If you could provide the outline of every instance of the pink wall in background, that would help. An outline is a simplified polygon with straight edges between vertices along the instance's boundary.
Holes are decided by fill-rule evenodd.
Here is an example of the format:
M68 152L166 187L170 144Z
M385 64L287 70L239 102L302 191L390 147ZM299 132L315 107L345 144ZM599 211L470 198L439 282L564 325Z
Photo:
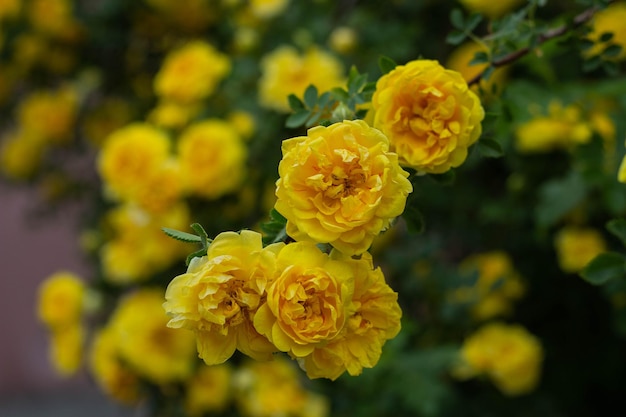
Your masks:
M58 270L64 269L83 275L88 272L88 268L81 258L81 253L78 246L76 221L78 210L74 207L52 216L48 220L29 224L26 212L34 206L36 189L12 188L0 184L0 396L4 397L45 391L50 389L67 388L85 383L85 377L62 378L55 373L48 360L48 341L44 328L37 322L35 309L38 286L44 278Z

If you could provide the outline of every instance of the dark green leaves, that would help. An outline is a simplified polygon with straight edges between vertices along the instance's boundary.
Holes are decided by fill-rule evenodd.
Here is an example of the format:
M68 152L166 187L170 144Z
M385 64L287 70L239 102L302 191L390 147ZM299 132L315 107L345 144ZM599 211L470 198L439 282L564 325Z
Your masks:
M585 182L577 172L572 171L569 175L564 178L559 178L549 181L543 185L539 191L539 201L535 211L537 223L541 226L547 227L553 224L578 205L586 197L587 191L587 186Z
M378 61L378 65L383 75L388 73L392 71L397 65L395 61L394 61L390 58L386 56L380 56L379 60Z
M482 15L474 13L470 15L466 18L461 10L462 9L454 8L450 14L450 22L455 29L447 35L446 41L451 44L456 45L460 44L467 37L471 34L482 21L483 19Z
M611 280L618 279L622 279L626 277L626 257L620 253L608 252L607 253L603 253L594 258L583 270L580 275L588 282L595 285L601 285L606 283Z
M193 258L205 256L208 248L212 242L203 227L199 223L194 223L190 226L197 234L197 235L172 229L166 227L162 227L162 231L169 236L177 240L189 243L201 243L202 248L188 255L186 259L186 266L190 263Z
M624 246L626 247L626 219L615 219L608 222L606 227L608 231L612 233L615 236L620 239Z
M265 222L260 224L261 231L264 233L263 240L263 244L266 245L283 241L287 238L286 230L286 226L287 220L279 212L274 209L272 209L269 214L269 220Z

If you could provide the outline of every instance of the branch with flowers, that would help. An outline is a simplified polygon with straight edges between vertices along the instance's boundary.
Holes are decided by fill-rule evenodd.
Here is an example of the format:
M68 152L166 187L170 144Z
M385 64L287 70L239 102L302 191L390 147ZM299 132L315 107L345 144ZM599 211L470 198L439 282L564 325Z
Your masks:
M388 4L267 1L182 2L147 0L135 3L108 1L69 12L67 0L55 0L70 33L36 19L38 7L29 6L7 38L9 62L25 81L6 105L15 115L0 153L7 184L40 186L44 208L81 198L86 215L79 239L95 270L88 280L66 271L49 276L40 286L38 314L50 335L51 361L65 376L86 368L99 388L113 400L155 416L386 415L476 415L524 412L583 416L587 400L569 395L598 383L601 357L622 365L622 357L602 349L626 338L622 250L626 162L624 136L625 87L622 58L624 2L581 0L575 7L542 0L410 2ZM31 40L77 55L52 67L45 54L28 62ZM554 358L571 358L581 372L572 373L572 364ZM123 19L130 27L109 24Z

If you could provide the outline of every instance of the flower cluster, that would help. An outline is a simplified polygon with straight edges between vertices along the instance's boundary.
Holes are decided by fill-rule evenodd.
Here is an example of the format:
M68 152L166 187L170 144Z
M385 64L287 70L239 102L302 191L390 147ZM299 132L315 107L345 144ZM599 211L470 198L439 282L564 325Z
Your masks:
M334 251L329 255L322 252L312 242L278 243L263 247L261 234L243 229L240 233L222 232L212 242L205 257L194 259L185 273L172 280L168 286L164 308L171 317L168 326L175 328L185 328L195 332L200 356L208 365L223 363L237 350L255 359L268 361L275 352L282 351L297 359L309 376L335 379L347 370L352 375L359 375L364 367L372 367L377 363L385 341L395 336L400 329L401 312L397 302L397 294L388 287L380 270L373 268L371 257L366 254L358 261Z

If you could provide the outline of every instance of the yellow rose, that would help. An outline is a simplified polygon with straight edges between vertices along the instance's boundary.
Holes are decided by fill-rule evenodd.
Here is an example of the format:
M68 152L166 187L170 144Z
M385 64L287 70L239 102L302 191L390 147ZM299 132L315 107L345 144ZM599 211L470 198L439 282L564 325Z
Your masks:
M164 99L184 103L198 101L211 95L220 81L229 74L231 67L229 58L204 41L193 41L169 53L166 57L161 68L154 78L154 88L157 95Z
M237 405L243 415L250 417L293 416L310 417L324 417L329 415L329 405L327 399L312 392L305 390L300 381L298 369L286 357L276 355L274 360L265 362L255 362L247 361L239 368L235 377L235 389Z
M201 365L193 376L186 381L185 401L185 409L188 415L193 417L205 415L210 412L219 412L223 411L227 408L232 397L231 389L232 371L231 367L225 364L210 366Z
M246 166L247 150L236 130L228 123L215 119L210 119L190 126L182 132L178 142L178 154L183 184L189 192L208 198L215 199L227 193L235 191L241 184L246 175Z
M163 166L170 156L170 145L168 137L159 130L147 124L139 123L134 123L112 133L106 140L98 156L98 170L105 184L105 189L116 198L124 200L133 200L133 198L144 185L144 181Z
M76 92L69 87L65 87L55 91L38 91L30 94L20 103L16 113L21 127L27 134L36 136L49 143L56 145L66 144L72 140L72 133L77 116L78 106L78 100Z
M557 149L568 149L580 144L588 143L592 137L592 132L590 124L582 120L581 110L574 105L569 105L565 107L558 101L553 101L549 104L548 115L536 117L518 126L515 131L516 139L515 146L520 153L535 153L548 152Z
M587 228L570 226L566 226L557 232L555 239L555 245L559 266L564 272L575 273L581 270L595 257L606 250L606 244L600 232L591 228Z
M323 347L315 350L301 361L301 365L310 378L318 378L322 377L334 380L347 370L350 375L354 376L362 374L363 368L372 368L378 363L384 343L397 335L401 327L400 323L402 312L397 302L397 294L387 284L380 268L374 269L372 257L369 253L364 253L358 261L333 250L331 257L345 263L351 267L354 277L354 290L343 334Z
M288 219L287 233L297 240L310 240L322 243L329 243L337 249L347 254L358 254L366 251L379 233L389 227L391 220L403 213L407 196L413 189L407 178L409 174L400 168L396 155L388 150L389 143L385 135L360 120L337 123L327 127L321 126L310 129L306 137L298 137L283 141L282 147L283 157L279 165L279 178L276 184L276 210Z
M313 242L296 242L285 246L278 254L276 262L277 266L276 278L267 289L267 301L260 306L254 317L254 327L274 344L277 349L298 358L305 357L332 340L340 334L348 316L348 308L354 288L354 280L352 270L348 264L332 259L318 248Z
M501 0L497 1L485 0L458 0L469 12L484 14L488 19L496 19L501 17L521 4L525 0Z
M603 49L607 46L607 43L600 43L599 39L603 33L612 32L613 36L609 43L618 45L622 47L620 53L612 59L618 60L622 60L626 58L626 25L623 24L626 19L626 2L622 1L617 1L595 14L590 24L591 30L588 38L596 43L593 47L585 51L585 56L590 57L601 53Z
M164 295L161 289L144 288L122 298L111 318L109 324L115 333L118 353L120 357L129 367L142 376L155 383L162 384L178 380L184 380L192 374L195 364L195 341L192 334L167 327L168 318L163 309Z
M269 359L275 349L263 336L259 335L252 325L252 319L263 298L267 286L273 277L275 270L276 254L284 244L278 243L263 248L261 234L243 229L240 233L230 232L220 233L211 243L206 257L196 258L191 262L186 273L175 277L168 285L164 307L170 317L168 326L174 328L185 328L196 332L198 353L208 366L222 363L231 357L236 349L256 359Z
M282 112L289 112L288 95L293 94L301 97L307 87L311 84L315 85L320 92L327 91L343 84L343 66L337 58L315 47L308 50L302 56L295 48L288 46L282 46L265 56L261 63L262 74L259 83L259 92L260 102L262 106Z
M91 345L89 355L89 368L94 379L103 392L120 402L126 404L134 404L139 400L140 394L139 377L129 369L122 362L118 352L116 331L109 326L106 326L96 332Z
M387 135L391 144L391 150L397 153L401 164L426 173L443 173L462 164L466 159L469 146L476 142L482 131L481 121L484 117L484 111L477 95L470 89L460 73L443 68L437 61L427 60L416 60L399 66L379 79L372 100L372 109L374 113L374 126Z
M50 276L43 281L39 287L38 316L41 321L50 329L56 329L65 327L79 322L82 316L85 293L85 285L82 279L72 273L64 271L60 271Z
M491 379L500 391L509 396L523 395L533 390L539 382L543 357L543 350L538 339L521 326L517 325L509 325L497 322L488 324L482 327L464 341L461 351L462 363L456 370L456 376L460 378L467 378L479 375L486 375Z
M485 320L497 316L510 314L512 310L512 303L523 296L525 289L523 281L513 266L511 258L504 251L492 251L469 256L462 261L459 267L461 271L469 272L476 271L479 275L474 287L469 289L468 293L462 294L474 301L471 311L473 316L477 320Z

